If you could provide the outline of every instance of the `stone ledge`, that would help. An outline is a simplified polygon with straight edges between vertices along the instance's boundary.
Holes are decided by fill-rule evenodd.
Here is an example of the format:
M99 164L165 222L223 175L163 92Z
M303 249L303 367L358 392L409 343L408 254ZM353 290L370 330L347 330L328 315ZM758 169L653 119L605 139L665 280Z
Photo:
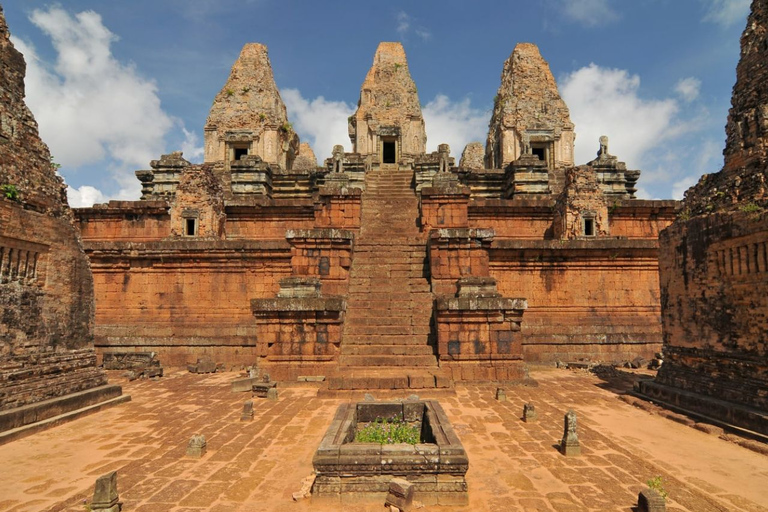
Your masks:
M131 400L131 395L122 395L98 403L64 413L45 420L30 424L0 433L0 445L13 441L66 422L74 420L86 415L100 411L103 409L124 403Z
M291 229L286 231L285 239L291 240L297 238L310 239L320 239L343 240L350 240L354 239L354 232L350 230L329 228L324 229Z
M658 250L659 245L657 240L646 240L619 238L586 238L582 239L562 240L494 240L491 246L491 250L544 250L550 251L582 249L590 250L611 249L623 249Z
M180 238L149 242L111 242L84 241L84 247L88 253L100 252L99 256L118 255L122 258L136 258L159 257L173 253L195 252L207 258L218 257L219 252L246 251L290 251L290 245L284 240L262 240L256 241L239 239L229 240L220 240L186 239Z
M340 297L328 296L330 297L282 297L263 299L251 299L251 308L254 313L281 312L326 311L335 312L340 312L345 310L346 306L344 298Z
M443 228L441 229L434 229L430 232L429 236L431 240L448 239L482 239L491 240L495 235L494 229L472 228Z
M483 297L463 297L443 296L435 299L435 308L439 311L461 311L465 310L474 311L494 311L517 310L524 310L528 308L527 300L523 298Z
M122 387L117 385L107 385L102 386L52 399L47 400L0 412L0 432L4 432L12 430L17 430L31 424L36 424L55 417L61 416L73 411L97 405L105 401L122 397ZM11 440L1 436L5 434L0 434L0 443ZM130 400L130 396L126 396L126 400Z
M748 435L756 436L764 441L768 441L768 415L763 411L728 402L711 397L661 384L650 380L643 380L638 383L639 389L635 396L658 403L664 406L684 413L703 418L709 422L742 432Z

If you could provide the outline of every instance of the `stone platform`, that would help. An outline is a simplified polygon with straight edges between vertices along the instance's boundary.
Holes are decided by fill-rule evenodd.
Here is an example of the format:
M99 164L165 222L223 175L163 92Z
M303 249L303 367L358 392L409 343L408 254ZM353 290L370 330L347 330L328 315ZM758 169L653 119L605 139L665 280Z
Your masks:
M255 398L253 421L240 421L245 395L230 393L231 372L197 375L171 370L160 381L140 380L129 382L113 371L108 377L133 397L130 402L1 446L0 458L3 462L0 512L82 512L84 501L90 501L96 477L117 469L120 498L130 512L339 511L339 505L323 506L307 500L293 502L291 496L312 472L312 458L340 403L364 398L362 391L355 397L337 399L317 397L317 387L280 387L278 402ZM606 381L583 371L530 370L540 387L506 388L507 402L494 400L494 386L458 383L453 396L441 396L439 400L471 462L466 475L469 504L463 507L428 506L429 511L627 511L636 506L638 495L648 479L660 475L670 496L666 509L678 512L758 512L768 510L768 459L764 456L710 435L631 406L616 397L631 387L619 381ZM564 458L555 447L562 435L563 413L571 407L578 414L581 457ZM195 461L184 456L191 435L203 433L208 441L206 455ZM539 421L530 424L520 420L524 403L535 403ZM355 505L356 512L381 512L383 502Z

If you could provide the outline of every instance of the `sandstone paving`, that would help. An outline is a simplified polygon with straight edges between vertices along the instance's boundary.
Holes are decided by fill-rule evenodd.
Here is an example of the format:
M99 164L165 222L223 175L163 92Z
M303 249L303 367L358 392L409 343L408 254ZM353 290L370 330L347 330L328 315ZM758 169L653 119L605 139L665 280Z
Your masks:
M254 398L254 420L240 421L241 408L249 393L231 393L229 382L237 376L234 372L200 375L176 370L159 380L122 381L118 373L110 377L133 396L130 402L1 446L0 511L82 511L91 498L96 478L112 470L118 471L118 488L124 511L221 511L382 510L384 501L338 505L308 501L292 502L291 494L301 488L302 479L312 473L311 458L340 402L359 398L353 391L332 398L318 397L318 387L280 386L278 402ZM423 510L631 511L646 480L660 475L669 494L668 511L768 511L768 457L619 401L615 387L588 373L538 369L531 372L540 387L506 387L507 402L496 401L494 384L458 384L453 394L442 390L438 397L470 457L468 507L427 507ZM563 414L570 408L577 414L581 456L565 458L556 450L563 431ZM207 436L207 453L200 459L185 458L187 442L197 432ZM539 421L527 423L521 419L524 403L535 404Z

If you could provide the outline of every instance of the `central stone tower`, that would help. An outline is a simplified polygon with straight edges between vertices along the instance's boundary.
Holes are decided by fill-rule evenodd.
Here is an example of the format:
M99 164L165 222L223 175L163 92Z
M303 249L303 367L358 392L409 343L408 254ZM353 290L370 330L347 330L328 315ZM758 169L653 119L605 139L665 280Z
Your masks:
M357 109L354 115L349 118L349 134L353 147L353 152L362 155L370 167L377 167L381 164L411 164L414 157L426 153L426 132L416 86L410 75L404 49L400 42L382 42L378 46L373 63L363 83Z

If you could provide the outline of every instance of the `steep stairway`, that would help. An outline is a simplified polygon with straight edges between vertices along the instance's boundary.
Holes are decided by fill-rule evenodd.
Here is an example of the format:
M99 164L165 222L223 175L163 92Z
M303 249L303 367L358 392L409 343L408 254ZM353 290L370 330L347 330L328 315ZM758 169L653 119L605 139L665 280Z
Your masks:
M355 243L354 256L350 273L350 286L339 363L340 371L329 379L329 389L388 389L445 387L447 379L442 378L431 341L432 293L425 273L426 241L418 228L418 200L411 186L413 172L396 170L371 171L366 177L366 187L362 202L362 229Z

